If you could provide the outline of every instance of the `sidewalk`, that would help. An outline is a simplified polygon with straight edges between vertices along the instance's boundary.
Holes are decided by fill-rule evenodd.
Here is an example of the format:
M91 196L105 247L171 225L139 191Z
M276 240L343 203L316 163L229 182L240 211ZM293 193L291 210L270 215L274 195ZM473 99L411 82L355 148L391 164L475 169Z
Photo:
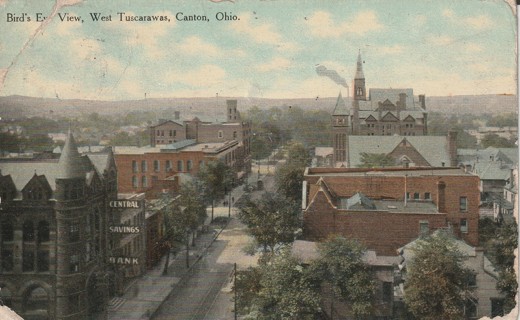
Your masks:
M186 268L186 249L179 251L176 256L170 255L170 260L167 275L163 275L163 271L166 260L166 254L154 268L125 288L125 292L123 296L113 298L109 303L107 313L97 319L123 319L127 320L140 319L149 319L163 302L173 293L176 291L176 287L181 285L189 278L191 270L218 235L211 226L209 231L201 234L196 239L196 247L190 246L189 255L190 268Z

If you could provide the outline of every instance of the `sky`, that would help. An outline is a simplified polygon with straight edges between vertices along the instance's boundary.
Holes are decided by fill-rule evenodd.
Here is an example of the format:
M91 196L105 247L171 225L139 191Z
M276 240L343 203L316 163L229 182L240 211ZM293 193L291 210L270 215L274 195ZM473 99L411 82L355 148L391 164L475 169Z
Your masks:
M65 99L124 100L151 98L186 97L216 97L304 98L337 96L340 91L347 97L352 85L358 53L362 56L367 88L413 88L415 95L439 96L471 94L516 94L516 21L512 9L506 2L497 0L421 0L327 0L188 0L168 1L116 0L112 1L90 0L0 0L0 96L19 95ZM125 17L154 15L165 16L170 20L165 22L120 21L120 13L125 13ZM91 12L111 16L112 21L94 22L90 16ZM206 16L209 21L178 21L181 12L183 16ZM218 11L238 19L217 22ZM80 22L60 20L66 14L82 17ZM8 22L9 17L25 17L24 22ZM37 12L48 19L36 21Z

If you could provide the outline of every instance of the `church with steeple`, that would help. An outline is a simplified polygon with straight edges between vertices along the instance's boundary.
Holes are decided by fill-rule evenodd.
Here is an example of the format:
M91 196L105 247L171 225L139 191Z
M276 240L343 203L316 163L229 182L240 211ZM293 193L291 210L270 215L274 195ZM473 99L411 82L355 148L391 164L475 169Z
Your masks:
M351 108L348 107L340 91L332 115L332 131L333 161L336 165L345 166L348 159L349 136L427 136L427 114L425 100L425 95L418 95L416 100L412 88L395 89L391 88L371 88L367 90L361 54L359 52L356 65L356 71L353 82Z
M0 159L0 250L1 254L0 271L0 285L3 302L25 319L87 319L91 313L101 312L114 288L116 272L107 262L107 256L111 254L111 240L108 235L108 226L119 220L109 207L109 201L117 198L117 173L113 153L81 155L78 151L72 132L69 130L66 142L59 159Z

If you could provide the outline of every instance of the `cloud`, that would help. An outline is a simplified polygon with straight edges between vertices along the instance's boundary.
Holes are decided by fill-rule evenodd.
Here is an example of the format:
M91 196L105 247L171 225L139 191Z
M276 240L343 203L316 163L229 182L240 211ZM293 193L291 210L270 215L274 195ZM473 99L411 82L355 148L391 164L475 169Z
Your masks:
M192 36L185 39L180 43L178 44L177 48L181 51L186 54L195 55L202 55L217 56L222 53L220 49L212 44L205 42L198 37Z
M164 78L168 82L182 84L197 87L213 86L217 84L225 82L226 75L226 71L221 67L216 65L206 64L192 70L168 70L168 75Z
M479 52L483 51L483 49L481 45L476 43L470 42L466 43L465 44L465 50L471 52Z
M442 15L452 22L458 25L463 26L468 26L474 29L480 30L489 28L493 26L493 22L489 16L483 14L481 15L467 17L463 17L456 14L450 9L447 9L443 11Z
M404 50L403 46L399 45L395 45L391 46L384 46L378 47L377 52L380 54L388 55L393 54L399 54L403 52Z
M324 76L329 78L337 84L343 86L343 87L348 88L347 81L334 70L330 69L322 65L317 65L315 69L317 74L320 76Z
M240 20L235 22L231 27L234 32L247 35L252 40L260 44L268 44L282 50L294 51L299 49L299 46L295 43L283 38L275 29L273 25L269 23L260 23L252 18L250 13L245 13L240 15Z
M277 57L276 57L269 62L255 66L255 69L260 72L265 72L276 71L282 69L288 69L291 65L291 61L285 58Z
M432 43L433 45L442 46L450 45L450 44L454 43L455 40L451 37L446 35L441 35L439 36L432 36L428 37L428 42Z
M306 22L311 34L316 37L325 38L337 38L346 34L350 34L360 36L367 33L380 30L383 26L378 20L377 15L372 11L364 11L359 13L354 17L344 22L339 22L332 20L330 12L318 11L308 18Z

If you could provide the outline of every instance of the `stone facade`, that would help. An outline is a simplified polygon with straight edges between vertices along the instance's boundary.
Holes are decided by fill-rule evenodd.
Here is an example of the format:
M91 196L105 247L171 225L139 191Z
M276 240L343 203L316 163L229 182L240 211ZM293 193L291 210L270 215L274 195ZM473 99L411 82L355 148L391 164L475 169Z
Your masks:
M108 201L117 198L117 173L112 154L79 156L71 132L58 162L54 160L8 160L0 162L0 194L2 198L0 206L0 249L2 256L0 284L4 301L25 319L87 319L87 315L102 311L114 289L115 270L107 262L106 257L111 254L106 226L113 224L116 217L108 207Z

